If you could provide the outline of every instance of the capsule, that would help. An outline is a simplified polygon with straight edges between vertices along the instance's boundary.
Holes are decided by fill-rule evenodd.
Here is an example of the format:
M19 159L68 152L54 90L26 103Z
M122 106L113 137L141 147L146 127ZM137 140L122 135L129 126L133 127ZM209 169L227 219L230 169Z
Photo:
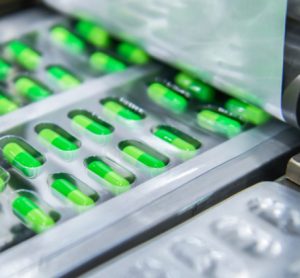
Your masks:
M91 66L94 70L106 73L110 73L124 71L127 67L124 63L109 55L102 52L97 51L90 56L89 62Z
M247 103L232 98L225 102L225 108L234 116L241 119L242 121L254 124L254 125L258 125L262 124L266 122L270 119L270 116L265 112L261 109L257 107Z
M0 175L0 192L3 192L6 186L6 183Z
M28 77L23 76L17 78L14 83L17 93L24 97L25 98L29 101L34 102L42 100L50 96L52 93L50 90L38 81L32 79Z
M180 73L175 76L175 80L176 84L189 92L195 98L204 103L206 103L213 102L215 98L215 92L214 88L200 81L195 79L188 75L184 73Z
M26 176L31 176L31 169L33 169L38 168L42 166L42 163L35 157L29 152L24 149L20 144L13 142L9 143L8 143L3 147L2 152L5 159L16 168L23 172Z
M65 152L70 151L74 151L79 149L79 147L76 143L71 141L70 139L65 137L54 129L48 128L47 127L39 130L38 133L39 137L41 138L52 145L55 148L61 151Z
M78 187L68 180L64 178L57 178L59 179L55 179L51 185L51 188L67 199L72 203L75 205L80 206L91 206L95 204L94 200L79 190Z
M55 224L54 220L43 210L34 202L30 199L26 197L22 196L15 198L12 203L13 212L25 222L30 228L31 229L37 233L40 233L54 226Z
M66 28L62 26L58 25L56 26L55 26L50 30L50 34L53 40L62 47L66 48L67 49L76 54L80 54L86 51L87 46L86 46L85 42L78 37Z
M232 119L231 118L221 114L220 113L209 110L202 110L202 111L198 113L197 117L198 123L201 127L208 130L222 135L226 137L230 138L237 135L242 132L242 128L241 123L236 120Z
M121 187L129 187L132 182L127 179L117 172L109 165L102 160L100 159L90 161L87 165L87 168L93 173L97 176L103 179L110 184L114 186Z
M126 154L135 160L150 168L162 168L168 165L169 161L169 159L165 156L159 153L150 147L137 141L124 141L119 144L119 147L124 154Z
M152 83L148 88L147 92L149 97L156 103L162 107L173 112L177 113L181 113L185 111L188 105L188 101L185 97L170 89L164 85L160 83Z
M16 104L5 96L0 92L0 116L3 115L7 114L14 111L18 109L18 108L17 104Z
M112 126L105 122L104 121L96 120L88 114L76 114L76 115L72 117L72 122L91 133L95 135L109 135L113 133L114 129Z
M135 121L139 121L145 118L145 114L141 112L135 111L135 109L131 108L131 104L129 103L124 103L118 99L110 98L108 98L101 101L101 102L104 108L105 109L113 113L114 114L119 116L127 120Z
M5 81L8 77L12 71L12 66L8 63L2 59L0 57L0 81Z
M10 176L4 169L0 167L0 193L4 191L8 182L10 178Z
M72 73L68 70L60 66L50 66L47 68L47 72L49 76L50 77L54 80L61 89L65 90L70 89L76 87L81 84L81 81Z
M160 125L162 126L158 126L153 130L152 131L155 136L168 143L172 145L178 149L184 151L195 151L200 148L201 145L199 141L198 141L186 134L172 127L166 126Z
M135 64L139 64L139 65L148 63L150 59L147 53L138 47L132 44L125 42L121 43L120 43L117 48L117 53L129 62Z
M109 46L110 42L109 34L103 29L98 25L92 22L84 20L81 20L76 23L75 28L76 32L83 38L94 46L97 47L101 47L105 48Z
M39 66L41 62L41 57L40 53L30 47L26 44L18 40L14 40L7 44L4 50L4 53L8 60L18 63L21 66L28 70L32 71L36 70Z

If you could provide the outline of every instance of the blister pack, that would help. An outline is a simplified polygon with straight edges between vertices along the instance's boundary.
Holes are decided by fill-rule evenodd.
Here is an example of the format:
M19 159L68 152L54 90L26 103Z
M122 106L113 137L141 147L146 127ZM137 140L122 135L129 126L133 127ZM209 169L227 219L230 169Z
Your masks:
M245 129L240 119L224 115L237 110L234 103L227 102L228 112L215 111L209 108L198 109L193 107L191 100L196 99L204 106L211 106L217 99L214 89L183 73L167 70L164 79L151 77L99 94L95 85L88 94L84 85L104 74L123 71L131 64L146 64L150 59L145 52L127 43L118 41L112 38L99 26L89 21L64 19L56 23L47 24L43 29L25 34L2 44L2 81L4 90L9 93L2 93L2 114L9 114L23 106L32 107L33 103L44 101L39 107L44 110L39 115L8 123L11 127L9 131L1 128L0 146L3 159L3 170L3 191L6 184L10 185L2 195L3 205L9 228L15 227L15 215L34 232L39 233L58 224L89 208L105 201L136 186L213 147L225 140L213 134L209 134L200 127L229 138L239 134ZM68 91L61 99L47 97ZM259 124L264 123L269 117L257 108L263 119ZM73 105L68 105L68 97L72 98ZM250 112L245 106L244 115Z
M172 229L158 237L136 248L95 271L86 276L89 277L137 277L244 277L299 277L300 271L299 265L300 259L298 250L299 246L300 224L300 216L299 205L300 195L299 191L275 182L263 182L241 192L201 214L191 220Z
M238 100L228 97L192 76L156 62L141 49L127 42L120 41L107 33L101 26L89 21L61 17L35 26L21 35L1 43L0 76L1 80L0 107L1 116L0 137L0 200L1 242L0 271L6 275L15 275L26 268L40 275L49 268L59 271L64 267L51 268L50 258L59 258L53 255L91 239L102 231L161 197L189 182L291 129L271 118L263 110ZM219 190L226 186L225 182L215 188L206 188L201 200L217 195ZM273 157L277 158L295 147L294 143L287 147L279 141L280 147ZM126 241L125 237L111 238L105 243L115 245L115 240ZM28 248L35 248L36 252L28 259ZM18 265L11 267L12 257L18 258ZM86 255L87 260L95 254ZM36 264L34 270L30 268L32 264Z

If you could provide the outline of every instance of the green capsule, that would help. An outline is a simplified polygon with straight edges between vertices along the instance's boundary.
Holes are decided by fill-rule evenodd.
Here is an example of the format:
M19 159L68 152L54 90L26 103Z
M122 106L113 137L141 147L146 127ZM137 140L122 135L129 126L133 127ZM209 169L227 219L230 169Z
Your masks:
M79 190L78 187L68 180L64 178L57 178L59 179L55 179L51 185L51 188L67 199L72 203L75 205L80 206L91 206L95 204L94 200Z
M26 223L27 226L31 229L37 233L40 233L54 226L55 224L54 220L34 202L30 199L26 197L22 196L21 197L17 197L13 200L12 204L13 212Z
M18 109L18 108L17 104L16 104L5 96L0 92L0 116L3 115L7 114L14 111Z
M59 88L63 90L66 90L71 89L80 85L81 83L81 81L72 73L68 70L60 66L49 66L47 69L47 73L52 80L54 80Z
M202 102L206 103L213 102L215 98L215 92L214 88L200 81L195 79L188 75L184 73L180 73L175 76L175 80L176 84L191 93L192 96Z
M117 115L126 120L135 121L139 121L145 118L146 117L144 113L136 111L135 109L131 108L132 104L123 102L118 99L110 98L108 98L101 101L101 103L105 110L109 111L114 114Z
M25 98L29 101L34 102L42 100L52 95L52 92L46 87L38 81L32 79L28 77L22 76L23 77L18 77L14 82L15 87L18 94L19 94Z
M178 149L184 151L195 151L200 148L201 144L201 143L188 135L172 127L166 126L160 125L162 126L158 126L152 130L152 131L155 136L172 145Z
M6 186L6 184L2 178L0 176L0 193L3 192Z
M150 58L147 53L138 47L132 44L125 42L121 43L120 43L117 48L117 53L129 62L135 64L139 64L139 65L148 63L150 60Z
M4 191L6 187L8 181L10 177L10 176L4 169L0 167L0 193Z
M13 62L15 62L26 69L32 71L36 70L39 66L41 62L41 54L30 47L26 44L18 40L15 40L10 42L6 45L4 49L4 53L7 59Z
M270 119L270 116L265 112L261 109L257 107L247 103L232 98L225 102L225 108L234 116L241 119L242 121L254 124L254 125L258 125L262 124L266 122Z
M91 133L94 135L101 136L109 135L113 133L114 129L112 126L105 122L98 119L97 119L90 114L86 114L80 113L82 114L77 114L72 117L72 122Z
M153 83L148 87L147 92L149 97L157 104L164 108L176 113L181 113L185 111L188 105L188 101L185 97L170 89L164 85L160 83Z
M0 176L0 193L3 192L6 186L6 183L4 179Z
M120 148L122 152L126 154L135 160L150 168L162 168L168 165L169 161L169 158L161 154L155 150L148 146L137 141L136 141L130 140L132 141L124 141L119 144L119 148Z
M31 176L32 169L34 169L38 168L42 166L42 163L33 155L29 152L24 149L20 144L13 142L9 143L8 143L2 148L2 152L5 159L12 165L16 168L20 170L25 175L29 177Z
M109 55L102 52L97 51L91 55L89 61L91 66L94 70L106 73L110 73L124 71L127 67L124 63Z
M112 167L102 160L97 158L98 159L93 159L87 163L87 167L92 173L114 186L121 187L129 187L130 185L134 180L134 178L128 178L124 177L119 173L115 171Z
M0 192L3 192L6 186L6 184L2 178L1 176L0 179Z
M65 152L78 150L79 146L74 142L64 136L59 132L53 129L46 127L45 128L41 128L38 132L40 138L41 138L52 145L55 148L61 151Z
M109 46L110 42L109 34L102 28L98 25L92 22L84 20L81 20L76 23L75 28L76 32L87 41L96 47L100 47L105 48Z
M202 110L202 111L198 113L197 117L198 123L201 127L208 130L222 135L226 137L230 138L239 134L242 132L242 128L241 123L237 121L219 113L209 110Z
M55 26L50 30L50 34L53 40L62 47L66 48L67 49L76 54L81 54L86 51L87 46L86 46L85 42L78 37L66 28L62 26L58 25L56 26Z
M2 59L0 57L0 81L5 81L11 73L12 71L12 66L8 63Z

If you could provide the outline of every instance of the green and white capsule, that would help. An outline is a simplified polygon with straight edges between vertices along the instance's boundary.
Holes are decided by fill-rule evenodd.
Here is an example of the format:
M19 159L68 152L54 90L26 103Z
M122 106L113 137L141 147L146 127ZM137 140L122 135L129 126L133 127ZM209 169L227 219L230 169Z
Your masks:
M35 177L39 172L41 167L45 162L45 160L40 153L39 153L26 143L24 142L12 141L5 144L2 148L2 152L5 159L15 168L21 171L25 176L30 177Z
M52 27L50 31L50 35L53 40L54 41L60 46L76 54L80 54L84 53L87 49L87 46L85 42L80 38L74 34L69 30L63 26L59 25L55 25L57 26Z
M162 107L166 109L175 113L180 113L184 112L187 108L188 104L188 101L186 97L158 82L157 82L150 84L147 90L148 97L157 104Z
M145 64L149 62L150 60L150 58L148 54L143 50L137 46L126 42L123 42L119 44L117 48L117 53L127 61L127 62L139 65Z
M188 91L192 96L193 97L203 103L209 103L214 101L215 99L215 92L214 88L196 79L195 79L187 74L182 72L183 73L178 73L175 77L175 81L178 86Z
M110 44L110 38L108 32L107 32L97 24L86 20L79 20L75 25L75 31L83 38L91 44L96 47L98 47L107 48Z
M80 145L79 141L64 130L61 128L53 124L40 124L35 129L41 139L47 143L55 149L62 152L73 152L79 150L80 146Z
M13 40L6 45L4 49L4 54L7 59L12 62L16 63L24 68L28 70L33 71L37 69L41 63L42 57L40 53L21 41L17 40Z
M89 171L94 175L99 178L103 180L110 185L110 189L113 193L118 194L126 191L130 189L132 184L135 179L134 175L130 173L123 168L121 173L121 166L115 167L111 166L108 160L104 160L97 157L92 157L87 159L86 160L86 164Z
M45 231L51 228L55 225L55 221L40 207L33 201L30 199L26 197L22 196L18 196L13 200L12 205L13 212L24 222L26 226L27 226L32 230L37 233L40 233Z
M157 137L166 142L170 144L176 148L182 151L195 151L201 147L201 143L195 139L188 135L182 132L175 128L168 126L163 125L159 125L152 130L152 133Z
M95 136L106 136L111 135L114 131L114 127L109 124L106 122L101 120L97 117L91 113L87 111L73 111L69 113L69 117L71 118L74 125L79 127L91 134Z
M169 158L143 143L133 140L126 140L128 141L123 141L119 143L119 147L122 152L130 157L134 160L142 164L147 167L152 168L162 168L166 167L169 163Z
M269 114L266 113L266 112L259 108L255 106L241 101L236 99L231 98L225 102L225 107L233 116L238 118L245 122L250 123L256 125L260 125L266 123L270 118Z
M199 126L205 129L210 131L224 136L230 138L239 134L243 131L243 130L242 126L240 122L222 114L221 113L206 109L204 109L198 113L197 118Z
M4 60L0 58L0 81L6 81L7 79L10 75L11 74L13 69L11 65Z
M81 84L81 80L74 74L70 71L61 66L58 66L55 65L47 67L46 71L51 80L53 80L56 84L61 90L68 90L76 87L80 85Z
M97 51L91 55L89 61L91 68L98 72L107 73L111 73L118 72L126 70L127 66L126 64L115 58L103 52Z
M0 91L0 116L10 113L18 109L18 105L8 98Z
M139 109L133 104L127 101L124 101L117 98L107 98L100 101L103 106L105 111L108 111L113 114L122 118L127 121L139 121L143 120L146 116L144 112L143 112Z
M88 207L93 206L95 205L95 201L89 196L84 193L78 188L74 182L66 178L62 177L58 178L54 178L54 179L51 185L52 190L53 190L65 199L66 199L74 205L82 207Z
M17 78L16 78L14 82L14 85L17 93L23 97L28 101L32 102L36 102L44 99L52 95L52 91L40 82L29 77L25 76L21 76Z

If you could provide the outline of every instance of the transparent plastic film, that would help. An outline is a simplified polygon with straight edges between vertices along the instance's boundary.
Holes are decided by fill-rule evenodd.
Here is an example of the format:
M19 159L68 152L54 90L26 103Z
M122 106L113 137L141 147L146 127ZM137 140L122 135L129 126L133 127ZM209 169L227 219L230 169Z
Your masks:
M283 119L282 93L285 32L285 27L287 7L287 0L280 0L275 2L271 0L263 1L258 0L252 1L207 0L171 1L165 0L158 2L154 0L142 2L138 0L126 1L118 0L114 1L106 0L102 1L88 0L84 2L77 0L70 2L66 0L55 1L45 0L43 1L58 10L66 12L74 16L95 20L119 36L125 38L129 38L133 43L137 43L154 56L177 67L190 72L202 80L227 93L237 98L260 107L278 118ZM122 48L129 52L128 47Z

